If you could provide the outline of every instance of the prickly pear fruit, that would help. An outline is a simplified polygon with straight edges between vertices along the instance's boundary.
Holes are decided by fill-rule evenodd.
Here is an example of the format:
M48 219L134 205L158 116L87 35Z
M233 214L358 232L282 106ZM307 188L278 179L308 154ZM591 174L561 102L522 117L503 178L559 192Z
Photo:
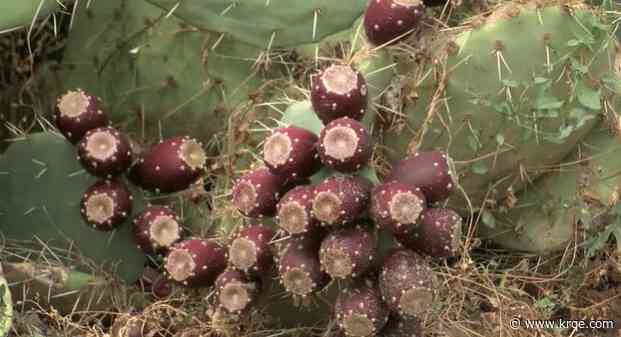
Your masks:
M376 45L392 44L406 37L420 24L425 8L425 6L421 0L369 0L367 8L365 12L363 22L367 38L372 43Z
M273 264L274 259L270 243L275 234L271 228L261 224L256 224L242 228L230 245L229 250L229 262L237 268L245 272L253 272L262 275L269 271Z
M111 178L125 172L131 164L132 155L132 151L129 140L126 136L115 129L111 127L102 127L89 130L78 144L78 158L83 167L90 173L101 178Z
M132 211L132 201L133 197L125 184L120 181L114 180L99 181L90 186L84 193L81 202L80 210L83 218L86 223L99 230L108 231L115 229L129 217Z
M99 98L89 94L81 89L77 89L68 91L58 99L56 107L55 120L59 130L70 142L74 144L78 143L89 130L106 126L109 122L107 115L103 112Z
M380 293L374 283L369 280L359 280L339 294L335 303L335 314L338 326L344 332L346 336L364 337L376 335L387 323L389 315L389 310L384 302L382 301Z
M318 253L320 242L324 235L321 231L316 230L312 232L291 238L290 239L279 259L278 268L281 282L287 291L294 295L298 296L305 297L319 290L326 284L329 279L328 275L322 271L319 259Z
M337 226L348 223L362 216L366 209L368 204L370 191L372 187L371 183L365 178L354 176L331 176L315 186L312 207L314 217L324 225Z
M377 225L395 234L405 234L411 232L417 225L416 223L422 213L426 208L426 199L424 195L418 187L412 188L402 182L394 181L389 181L375 187L371 194L371 204L369 212L372 218Z
M171 246L181 238L182 228L177 214L168 207L162 206L150 206L146 208L134 218L133 226L134 239L141 250L146 254L151 254L165 252Z
M171 193L180 191L188 188L191 184L195 183L204 172L206 163L206 153L201 143L187 136L177 136L163 140L154 146L144 155L139 160L130 170L130 179L137 185L147 190L153 191L157 193Z
M214 241L200 238L189 238L172 246L165 258L165 262L164 267L172 279L189 287L204 287L211 286L219 274L225 270L227 262L226 252L224 248Z
M361 123L348 117L344 117L334 120L325 126L321 131L318 144L319 155L322 163L326 166L341 172L352 172L358 170L367 164L372 155L373 144L370 136Z
M353 227L335 230L327 235L322 242L320 247L319 254L322 269L333 278L355 278L364 273L370 268L375 256L377 245L377 237L367 229L362 226Z
M428 151L424 152L417 152L395 164L385 181L389 181L396 180L408 185L411 188L420 188L428 202L442 201L450 196L454 189L457 179L452 167L451 159L444 152L438 151Z
M367 87L366 82L362 74L348 65L338 64L334 64L319 72L311 76L311 101L313 109L321 121L326 125L337 118L348 117L355 120L362 120L366 111L367 101Z
M312 203L314 192L314 187L310 185L299 185L287 192L280 200L277 205L277 215L278 225L290 234L298 234L305 233L314 228L318 223L312 214Z
M255 300L259 289L257 283L251 280L243 273L234 269L228 269L219 275L215 282L216 295L219 305L231 313L238 313L247 309Z
M429 309L434 299L433 280L433 275L430 267L423 257L412 251L407 249L396 249L385 257L380 273L379 282L379 286L382 296L382 298L393 312L402 316L415 316L425 312Z
M272 134L265 139L263 150L263 158L265 163L274 174L280 175L288 179L296 179L309 177L318 171L320 167L320 162L315 145L318 138L315 134L308 130L300 127L292 126L284 128L278 128L272 131Z
M396 239L405 246L422 254L437 257L451 257L456 256L459 252L463 222L462 218L458 213L451 209L445 208L430 208L423 211L417 226L411 231L413 232L396 235Z
M276 206L281 194L285 188L286 181L284 177L272 173L268 167L263 166L255 169L245 174L238 179L232 190L232 197L233 203L241 213L249 217L273 216L276 211Z

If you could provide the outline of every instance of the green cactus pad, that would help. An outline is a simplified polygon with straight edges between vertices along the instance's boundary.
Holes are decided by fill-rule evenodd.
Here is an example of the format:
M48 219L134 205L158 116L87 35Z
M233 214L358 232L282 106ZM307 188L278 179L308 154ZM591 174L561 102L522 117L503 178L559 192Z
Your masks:
M223 128L221 121L226 121L227 115L238 104L248 101L248 93L259 85L253 66L260 50L231 39L224 38L217 43L218 36L189 26L174 17L169 17L160 9L143 1L110 0L93 2L87 10L85 2L79 2L60 72L61 88L65 90L79 87L101 97L113 121L122 124L136 135L150 140L182 134L188 134L205 141Z
M130 219L121 225L118 230L111 232L100 232L88 226L83 222L80 212L80 201L83 193L96 179L84 172L76 159L76 149L62 137L51 133L36 133L12 144L0 160L0 230L6 239L31 242L40 240L49 246L75 250L98 265L107 265L115 271L120 278L128 282L133 282L140 274L146 260L144 254L134 245ZM141 194L132 189L134 214L144 207L144 202Z
M6 278L10 285L11 293L15 301L23 301L25 307L29 308L33 305L28 299L36 296L39 300L36 304L36 309L47 308L53 308L62 314L68 314L74 311L91 310L109 310L119 296L121 292L131 292L131 305L142 306L146 301L146 297L136 290L126 288L104 277L96 276L78 271L65 267L50 265L46 263L24 262L4 263Z
M409 143L414 140L420 150L435 149L447 150L456 162L461 184L474 208L480 207L486 195L489 199L502 198L510 186L517 192L529 178L534 179L539 173L536 168L558 162L568 154L579 140L586 136L594 126L607 93L597 81L611 72L610 55L615 49L608 33L608 26L593 13L586 9L549 5L540 7L534 3L519 4L512 2L498 8L479 27L466 30L456 35L442 36L432 43L434 56L429 63L411 71L412 80L407 85L405 113L407 117L406 123L397 123L385 134L386 146L392 150L388 155L393 162L406 155ZM466 213L464 198L456 197L452 205ZM435 94L435 113L427 116ZM421 138L418 132L426 129Z
M59 0L26 0L8 1L9 0L0 2L0 13L3 13L0 19L0 32L14 29L25 26L29 26L34 20L43 18L59 8Z
M578 150L567 158L552 172L546 174L532 184L527 185L522 192L517 195L517 203L510 209L503 211L499 210L491 213L495 219L494 226L479 224L479 233L481 237L489 239L506 248L539 253L543 253L563 249L575 235L579 221L587 228L596 222L612 221L613 225L619 226L617 214L608 219L605 215L613 210L619 203L619 187L621 183L619 172L621 165L621 138L603 127L599 127L580 143Z
M318 41L324 37L351 27L353 23L363 12L368 0L337 1L327 0L309 0L292 3L291 0L247 0L243 1L217 0L204 1L200 0L146 0L152 3L193 25L205 29L229 34L239 40L263 49L270 47L289 47Z

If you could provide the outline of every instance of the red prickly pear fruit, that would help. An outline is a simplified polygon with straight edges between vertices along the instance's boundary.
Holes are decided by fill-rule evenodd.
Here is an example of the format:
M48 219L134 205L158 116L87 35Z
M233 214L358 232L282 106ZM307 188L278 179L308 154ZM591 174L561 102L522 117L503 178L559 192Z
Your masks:
M390 181L394 180L399 181L407 185L411 188L419 187L425 196L428 202L442 201L449 197L458 181L455 173L452 168L452 162L448 155L440 151L428 151L426 152L418 152L398 162L393 167L385 181Z
M318 230L300 236L292 237L288 242L282 254L279 259L278 270L281 282L287 291L294 295L298 296L305 297L319 290L326 285L329 280L328 275L322 271L319 259L318 252L319 247L323 234Z
M153 283L151 287L151 292L153 296L157 299L163 299L168 297L172 294L173 286L169 279L164 275L160 275Z
M374 336L386 325L389 315L389 310L386 305L382 302L380 293L373 282L369 280L359 280L351 286L342 291L337 297L335 304L335 311L336 321L340 329L348 336L363 337Z
M81 199L81 215L85 222L94 228L103 231L109 231L115 229L125 221L130 215L132 211L133 196L124 183L114 180L109 180L105 181L97 181L86 190Z
M58 98L56 107L55 118L56 125L60 131L68 141L74 144L78 143L89 130L108 125L109 121L107 116L102 110L100 106L100 99L87 93L81 89L76 89L67 92Z
M134 239L140 249L146 254L152 254L165 252L176 242L181 239L182 228L179 222L179 218L176 213L169 208L164 206L149 206L134 218L133 225L133 229Z
M260 224L247 226L241 229L232 242L229 247L229 262L236 268L245 272L251 272L262 275L268 272L273 265L274 258L270 244L271 241L275 235L274 231L270 228Z
M363 23L367 38L372 44L376 45L393 44L408 36L419 25L425 9L423 1L419 0L369 0L364 16Z
M463 220L461 216L454 210L446 208L430 208L422 212L417 226L412 232L402 235L397 235L395 238L405 246L422 254L434 257L446 258L458 255L460 246Z
M129 178L137 185L144 189L158 193L171 193L180 191L186 189L198 180L205 171L206 155L201 143L194 139L187 136L178 136L166 139L155 145L144 155L137 162L130 170Z
M272 134L265 139L263 147L263 159L265 164L274 174L282 176L288 179L296 180L305 178L314 174L319 170L321 166L315 145L318 138L315 134L306 129L294 126L290 126L285 128L278 128L272 131Z
M198 238L191 238L177 243L170 248L168 253L165 258L165 269L172 279L186 286L193 287L207 287L212 285L219 274L225 270L227 263L226 250L216 242L209 240Z
M310 185L300 185L285 193L278 203L276 216L279 226L289 233L294 235L305 233L314 228L318 223L312 214L312 204L314 187Z
M385 327L379 332L382 337L423 337L423 331L422 326L418 318L410 317L406 317L390 316L388 322Z
M362 74L350 66L342 64L333 64L318 73L311 75L311 101L313 109L321 121L326 124L338 118L345 117L349 117L356 120L361 120L365 114L367 103L367 84Z
M140 279L136 282L138 286L140 286L143 291L150 292L154 297L159 299L168 297L172 292L172 286L166 276L161 273L157 270L151 267L146 266Z
M215 282L215 287L218 304L230 313L238 313L246 310L256 299L258 292L258 287L257 283L252 281L244 274L234 269L228 269L219 275Z
M433 274L431 269L427 262L423 257L412 251L407 249L396 249L386 256L380 271L379 286L384 301L393 312L402 316L415 316L423 313L429 309L434 300L433 279Z
M335 226L346 224L362 216L368 205L372 185L366 178L351 176L331 176L315 186L312 206L313 216L323 224Z
M322 129L318 142L319 154L322 163L328 167L341 172L353 172L358 170L367 164L371 158L372 154L373 143L370 136L366 131L361 123L348 117L344 117L332 121Z
M370 268L373 261L377 244L377 237L368 230L360 226L356 226L336 230L328 234L321 243L319 254L322 269L334 279L340 279L355 278L365 273Z
M380 227L389 231L394 234L406 234L410 232L417 226L416 222L419 218L421 213L426 209L426 200L424 195L419 188L412 189L406 184L396 181L390 181L375 187L371 194L371 204L369 212L374 222Z
M78 158L82 166L91 174L103 178L111 178L123 173L131 165L132 155L132 150L128 138L117 130L111 127L99 127L101 128L92 129L87 132L78 144Z
M232 197L233 203L241 213L249 217L273 216L276 212L276 206L281 194L286 186L286 179L278 175L273 174L266 166L255 169L245 174L238 179L232 190Z

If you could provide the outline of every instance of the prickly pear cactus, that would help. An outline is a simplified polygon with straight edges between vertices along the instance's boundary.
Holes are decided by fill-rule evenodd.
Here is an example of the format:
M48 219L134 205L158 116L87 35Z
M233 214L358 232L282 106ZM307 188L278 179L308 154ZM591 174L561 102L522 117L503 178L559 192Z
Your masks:
M609 25L594 12L581 6L511 2L500 6L486 19L472 19L478 24L454 35L440 35L430 44L434 50L428 64L414 68L409 75L413 79L406 81L402 93L405 103L404 113L408 118L395 122L384 137L392 160L402 159L409 145L415 145L420 149L445 148L456 162L461 184L473 208L481 207L486 196L492 200L503 197L510 186L515 193L529 180L540 174L537 168L556 163L568 154L579 140L585 137L595 124L604 104L609 104L610 92L600 81L612 73L609 59L614 48L608 33ZM468 212L464 198L454 198L454 206Z
M0 5L0 12L4 14L0 20L0 32L7 30L11 30L30 25L35 20L44 18L51 13L59 8L59 0L21 0L19 1L3 1Z
M491 239L504 247L517 250L525 250L539 253L561 249L574 237L580 223L588 231L600 231L609 226L617 231L621 229L618 218L619 213L618 209L621 178L618 173L621 162L621 139L617 131L602 124L590 133L588 137L581 141L577 150L532 184L527 185L522 192L517 195L517 202L509 208L504 206L491 213L493 221L488 221L480 226L481 237Z
M60 72L61 88L65 90L79 87L101 97L105 103L113 121L124 124L126 130L147 139L185 134L191 135L206 141L216 132L221 130L228 114L239 105L249 101L249 96L260 83L253 66L261 50L229 38L220 39L214 34L196 29L144 1L113 0L92 2L87 9L88 2L79 2Z
M134 244L129 219L114 232L100 232L86 225L81 218L80 209L80 201L83 193L96 179L86 173L76 159L75 148L62 137L51 133L37 133L15 142L0 159L0 221L2 236L9 240L18 240L26 242L42 242L51 247L71 247L98 266L105 265L110 269L114 263L114 270L119 277L129 282L135 281L142 270L145 259L144 255ZM135 213L142 208L144 204L141 194L134 190L133 208Z
M147 0L184 20L188 23L201 28L228 34L239 40L263 49L268 49L272 47L289 47L318 41L324 37L351 27L353 22L363 13L367 0L357 0L338 2L327 0L317 0L298 2L294 5L288 0L249 0L243 1L215 0L211 1L189 0L180 1L174 0Z

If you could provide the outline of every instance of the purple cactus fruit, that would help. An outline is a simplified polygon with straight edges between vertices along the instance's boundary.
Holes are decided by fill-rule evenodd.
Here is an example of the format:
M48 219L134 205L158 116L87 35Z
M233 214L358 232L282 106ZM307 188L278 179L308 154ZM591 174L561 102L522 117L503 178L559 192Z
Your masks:
M280 200L277 205L277 218L279 226L291 234L297 234L306 233L317 225L317 221L312 214L312 204L314 187L310 185L300 185L287 192Z
M319 254L322 269L333 278L338 279L354 278L365 273L371 266L377 245L377 240L376 236L362 226L355 226L336 230L328 234L321 243Z
M173 286L170 281L165 275L161 275L155 279L151 287L151 292L153 296L157 299L163 299L168 297L172 294Z
M341 172L352 172L358 170L367 164L371 158L373 144L370 136L366 131L361 123L348 117L344 117L332 121L322 129L318 142L319 154L322 163L326 166Z
M170 208L163 206L149 206L134 218L133 225L133 229L134 239L140 249L146 254L151 254L165 252L176 242L181 238L182 227L179 222L179 218Z
M283 177L273 174L267 167L263 166L255 169L245 174L238 179L232 190L232 202L241 213L249 217L273 216L276 212L276 206L281 194L285 188L286 181Z
M286 290L294 295L305 297L319 290L328 282L329 278L321 269L318 253L319 246L323 236L318 229L303 235L290 238L279 259L278 269L281 282L284 286Z
M460 246L463 220L461 216L452 209L444 208L430 208L422 212L418 225L412 232L404 235L397 235L395 238L405 246L418 252L429 256L446 258L458 255Z
M258 287L256 283L252 281L244 274L234 269L228 269L219 275L215 282L216 295L219 305L231 313L238 313L248 308L251 303L253 303L256 298L258 291Z
M415 154L404 159L395 164L385 181L397 180L407 185L411 188L419 187L425 196L428 202L442 201L449 197L453 190L457 182L457 178L452 166L452 162L448 155L440 151L428 151L426 152L416 152Z
M318 171L321 166L315 145L318 138L315 134L306 129L294 126L290 126L285 128L278 128L272 131L272 134L265 139L263 147L263 158L266 165L273 173L284 177L288 179L297 179L309 177Z
M87 93L81 89L77 89L68 91L57 100L55 119L56 124L59 130L70 142L74 144L78 143L89 130L105 126L110 122L100 106L100 99Z
M403 183L396 181L391 181L375 187L371 194L371 199L370 214L375 223L380 227L389 231L395 234L406 234L410 232L417 226L416 222L419 218L422 211L426 209L426 201L425 197L418 187L413 189Z
M363 215L368 205L369 200L369 196L372 186L370 182L364 178L353 176L340 175L338 176L331 176L315 186L312 206L313 216L323 224L335 226L342 225L350 222Z
M223 272L227 264L226 250L214 241L198 238L191 238L177 243L171 247L164 260L165 262L164 266L167 272L173 280L187 286L194 287L207 287L212 285L219 274Z
M83 167L91 174L103 178L111 178L120 174L127 170L131 163L132 157L132 150L128 138L117 130L111 127L101 127L87 131L78 145L78 158Z
M363 23L367 38L372 44L376 45L393 44L408 36L419 24L424 13L425 7L422 0L369 0L364 16Z
M349 117L356 120L361 120L365 114L367 103L367 84L362 74L348 65L340 64L333 64L318 73L311 76L311 101L314 111L323 123L327 124L338 118L345 117Z
M269 271L273 264L273 255L270 243L276 233L270 228L261 224L257 224L242 228L230 245L229 250L229 261L232 265L241 270L247 272L251 271L261 275Z
M407 249L396 249L385 257L380 273L379 282L379 287L384 301L393 312L403 316L415 316L425 312L429 309L434 299L433 280L433 275L430 267L423 257L412 251Z
M395 315L388 318L388 322L384 328L380 332L381 337L423 337L423 332L422 326L418 318L412 317L400 317Z
M109 231L115 229L125 221L130 215L132 211L132 203L133 197L124 183L114 180L108 180L106 181L98 181L89 187L85 192L81 200L80 208L82 217L86 223L95 228L102 231Z
M359 337L375 336L387 323L389 315L389 310L382 301L378 290L371 280L359 280L338 295L335 304L335 312L337 324L342 331L344 331L346 336Z
M200 142L187 136L178 136L166 139L155 145L144 155L137 162L130 170L129 177L135 184L147 190L153 191L157 193L171 193L180 191L188 188L199 179L205 170L206 158L206 154Z

